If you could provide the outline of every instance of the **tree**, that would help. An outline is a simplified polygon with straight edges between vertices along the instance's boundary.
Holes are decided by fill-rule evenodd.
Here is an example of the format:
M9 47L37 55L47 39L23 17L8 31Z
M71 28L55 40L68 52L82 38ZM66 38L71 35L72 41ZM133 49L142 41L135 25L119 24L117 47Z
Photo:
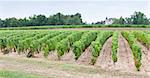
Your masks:
M57 23L57 25L64 25L65 23L65 19L66 21L65 17L66 16L60 13L57 13L56 16L58 20Z
M119 24L119 19L115 18L113 22L113 24Z
M132 19L130 18L125 18L125 23L128 24L132 24Z
M67 20L63 18L66 16L62 15L64 14L58 13L57 14L49 17L48 20L48 24L57 25L64 25L65 24L65 20Z
M139 12L135 12L132 16L131 14L131 19L134 25L135 24L148 24L148 20L146 16L145 17L144 13Z
M114 24L125 24L125 19L122 17L118 18L120 19L114 19L113 25Z
M0 19L0 27L3 27L4 25L4 21Z
M35 15L31 17L29 17L29 18L30 23L29 21L30 25L36 26L45 25L47 24L47 17L44 15Z
M59 19L57 15L52 15L54 16L50 16L48 19L48 24L51 25L58 25L59 23L58 24Z
M15 27L19 26L19 21L14 17L12 18L6 18L4 21L5 25L4 23L4 27Z
M76 15L64 15L60 13L58 13L55 15L49 16L48 20L48 24L53 25L78 25L83 23L81 18L81 14L79 13L74 14Z
M82 24L81 14L80 13L76 13L74 16L74 23L75 25L79 25Z
M128 18L128 17L124 19L125 18L120 17L119 19L115 19L113 23L114 24L147 24L145 25L149 24L150 20L145 16L147 15L143 15L145 14L140 12L136 12L132 15L130 15L132 16Z
M24 26L36 26L51 25L76 25L83 24L82 20L81 15L80 13L76 13L75 15L64 15L60 13L57 13L57 14L49 16L48 18L44 15L35 15L31 16L28 18L18 19L14 17L12 18L6 18L5 20L1 20L0 18L0 26L3 27L9 27Z
M38 25L46 25L47 21L47 17L44 15L37 15L36 21L38 22Z
M119 22L119 24L125 24L125 22L124 18L120 17Z
M22 18L24 19L20 19L18 20L20 24L20 26L29 26L30 24L28 19L26 18Z

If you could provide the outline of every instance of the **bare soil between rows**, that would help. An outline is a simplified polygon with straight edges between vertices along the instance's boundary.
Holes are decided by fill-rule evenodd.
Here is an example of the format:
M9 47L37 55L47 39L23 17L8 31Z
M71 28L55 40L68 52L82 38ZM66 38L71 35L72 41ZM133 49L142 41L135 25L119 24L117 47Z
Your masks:
M96 64L94 65L99 66L100 66L105 69L113 69L111 68L115 66L114 65L112 59L111 51L112 41L112 37L110 37L104 44L99 56L97 59Z
M118 53L118 60L116 64L116 65L115 69L116 68L119 70L135 71L136 71L136 68L134 64L134 60L133 57L132 52L128 43L126 39L120 34L119 37L119 41L118 39L119 44Z
M139 46L140 44L140 46L142 50L142 62L141 71L146 72L150 72L150 50L147 49L142 43L138 42L137 42Z

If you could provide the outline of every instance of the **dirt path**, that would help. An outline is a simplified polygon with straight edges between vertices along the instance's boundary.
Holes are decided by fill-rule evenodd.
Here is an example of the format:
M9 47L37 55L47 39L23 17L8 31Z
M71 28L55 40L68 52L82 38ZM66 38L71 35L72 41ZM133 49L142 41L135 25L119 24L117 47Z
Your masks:
M100 66L105 69L112 69L112 67L114 67L112 59L112 54L111 56L112 51L111 48L112 44L112 37L108 39L105 43L100 53L100 56L99 56L95 65L98 66Z
M139 42L136 42L141 46L142 52L142 64L141 71L146 72L150 72L150 50L149 50L143 45Z
M92 56L91 50L89 46L81 55L77 61L78 64L83 64L87 65L90 64L90 63Z
M118 60L115 65L115 69L122 70L132 71L136 71L135 64L134 66L134 61L133 57L132 52L128 43L126 39L120 34L119 35L119 41L118 39L119 43L118 54Z
M51 60L58 60L57 52L55 51L51 51L50 53L49 51L48 59Z

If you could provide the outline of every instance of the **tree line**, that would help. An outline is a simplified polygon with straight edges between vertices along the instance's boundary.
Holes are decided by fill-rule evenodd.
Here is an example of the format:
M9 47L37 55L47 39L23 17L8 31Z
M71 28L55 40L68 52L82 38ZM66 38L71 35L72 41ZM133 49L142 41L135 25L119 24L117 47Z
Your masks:
M119 18L112 18L113 22L113 24L118 24L123 25L127 24L128 25L132 24L133 25L146 25L150 24L150 18L147 18L145 14L141 12L134 12L134 14L133 14L129 17L123 18L122 16ZM105 24L105 21L103 21L94 23L92 24ZM107 18L107 17L106 16L106 18Z
M117 18L119 19L114 19L113 25L114 24L133 24L137 25L141 24L146 25L150 24L150 19L148 19L144 13L140 12L134 12L134 14L129 17L123 18L124 17Z
M26 18L22 18L18 19L14 17L10 18L6 18L5 20L0 19L0 27L14 27L29 26L37 26L52 25L78 25L87 24L83 22L81 16L81 14L79 13L77 13L73 15L65 15L60 13L56 13L58 14L51 15L48 17L47 17L44 15L37 15L31 16L27 18L25 17ZM128 25L146 25L150 24L150 18L147 18L145 14L141 12L134 12L134 14L129 17L123 18L124 17L117 18L113 18L113 24ZM101 25L105 24L105 21L100 21L102 22L91 23L94 24L103 24Z
M51 25L79 25L83 24L82 20L81 15L80 13L77 13L73 15L64 15L60 13L56 13L58 14L51 15L48 17L44 16L46 15L40 15L42 14L38 15L31 16L28 18L22 18L18 19L14 17L10 18L6 18L5 20L0 19L0 27L13 27L28 26L36 26Z

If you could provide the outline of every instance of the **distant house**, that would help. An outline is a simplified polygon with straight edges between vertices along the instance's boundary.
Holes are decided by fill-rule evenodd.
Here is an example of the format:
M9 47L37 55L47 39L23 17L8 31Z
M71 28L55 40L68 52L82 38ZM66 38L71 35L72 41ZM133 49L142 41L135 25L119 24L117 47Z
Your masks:
M107 18L106 16L106 19L102 21L94 23L91 24L101 24L108 25L113 24L113 23L116 18Z
M108 18L106 17L105 21L104 19L104 24L107 25L109 25L113 23L113 20L116 18Z

